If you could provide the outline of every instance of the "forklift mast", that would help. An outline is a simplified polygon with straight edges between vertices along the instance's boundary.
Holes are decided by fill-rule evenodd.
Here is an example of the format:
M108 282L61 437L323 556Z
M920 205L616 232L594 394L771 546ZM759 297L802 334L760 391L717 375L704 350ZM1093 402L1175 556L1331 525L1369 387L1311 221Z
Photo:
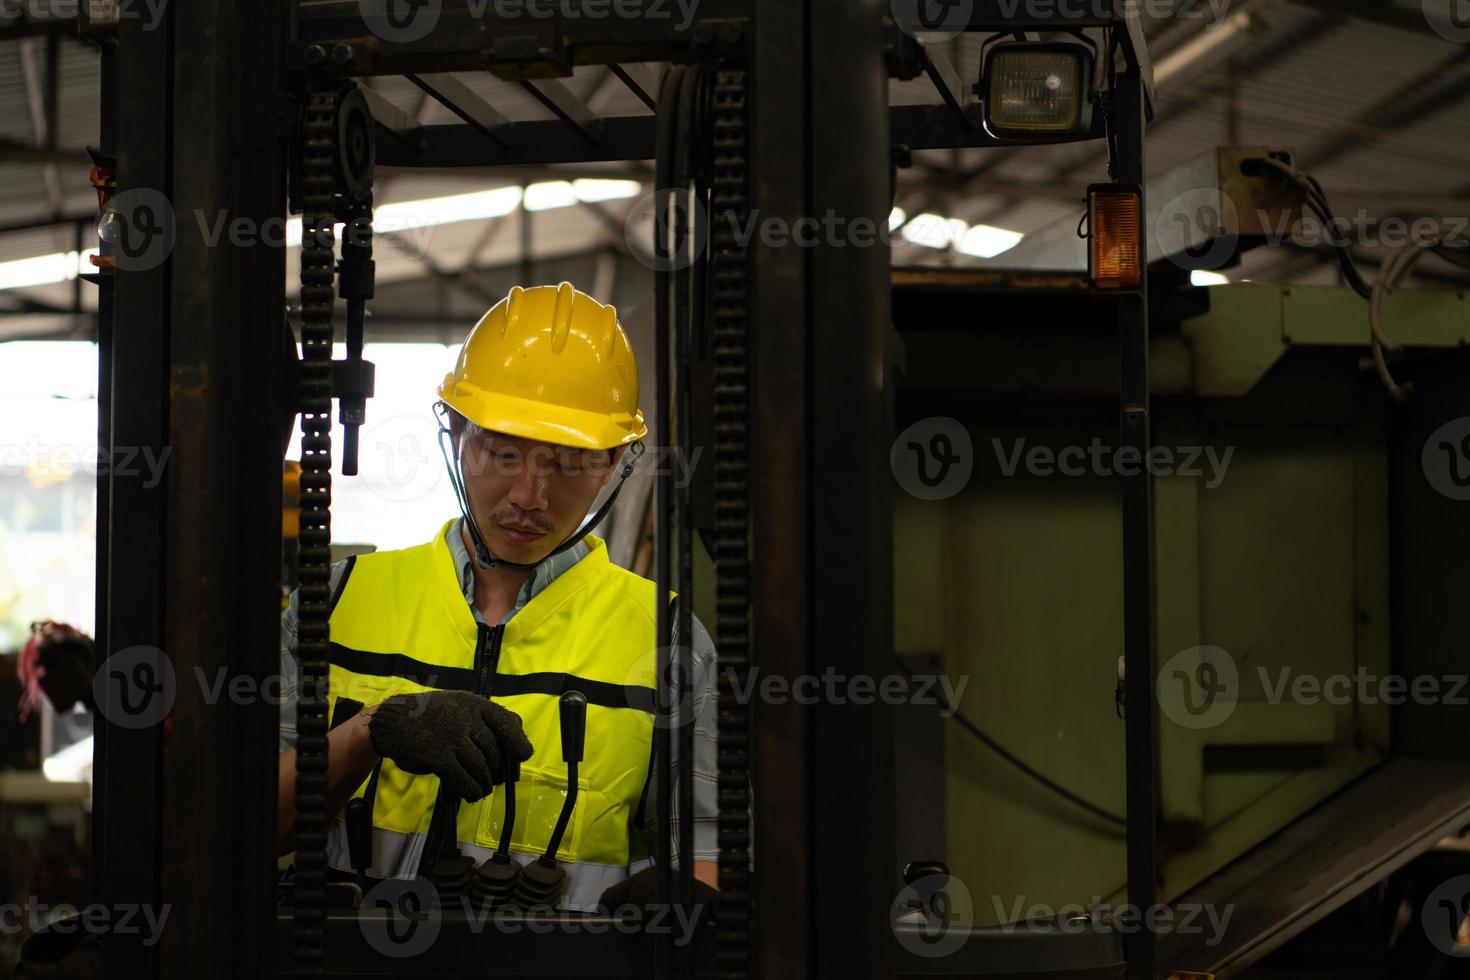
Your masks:
M160 25L119 18L104 65L102 150L116 156L118 190L152 189L172 203L174 247L160 265L101 277L101 446L172 450L168 480L154 493L108 474L99 477L98 645L115 657L138 646L165 650L173 678L225 671L263 685L278 671L282 418L301 417L298 566L302 627L296 878L289 910L277 910L274 880L277 708L263 698L210 702L200 684L177 682L166 721L133 729L111 718L97 728L95 878L99 901L171 906L175 924L155 947L108 935L105 967L111 976L424 975L897 976L961 967L972 976L996 975L1001 963L1056 964L1057 975L1160 980L1156 935L1142 929L1121 938L973 936L955 961L915 955L912 926L891 924L907 855L897 853L892 718L876 704L746 703L734 693L752 676L885 675L893 660L892 320L889 249L829 241L793 248L736 232L751 222L797 224L827 215L887 227L894 165L918 150L1091 141L1113 178L1093 191L1097 267L1091 283L1099 322L1116 322L1120 443L1147 458L1151 443L1143 136L1153 105L1152 71L1134 4L944 4L940 23L911 17L928 4L863 0L702 0L689 17L595 17L571 0L547 18L538 4L501 4L200 0L165 7ZM365 909L330 908L324 848L333 400L346 427L345 472L355 471L356 426L372 413L373 368L362 359L364 321L373 293L372 230L374 169L525 166L651 159L656 164L658 255L675 256L674 231L698 235L698 262L665 262L656 273L656 431L680 453L713 446L712 482L654 488L657 587L694 598L693 547L698 532L714 557L714 634L720 672L720 894L712 929L689 948L666 936L638 951L614 934L479 936L445 913L434 948L420 958L387 961L363 943ZM1122 477L1129 900L1141 908L1158 901L1153 512L1148 473ZM979 94L1034 44L1076 60L1080 111L1058 132L1029 134L961 80L931 37L948 32L991 37ZM693 868L671 859L673 814L691 812L690 727L658 730L660 900L688 910ZM560 81L582 66L605 66L654 111L600 119ZM208 238L218 214L265 226L302 212L301 284L287 288L284 243ZM486 70L535 94L555 118L511 122L455 76ZM398 75L414 83L461 121L424 126L383 99L370 80ZM889 107L893 79L927 79L932 102ZM660 610L659 636L689 636L692 601ZM291 294L299 298L301 360L281 355ZM689 199L707 211L707 223L679 224ZM660 669L660 707L669 711L677 697ZM691 820L683 819L677 853L690 853ZM641 65L671 65L656 88Z

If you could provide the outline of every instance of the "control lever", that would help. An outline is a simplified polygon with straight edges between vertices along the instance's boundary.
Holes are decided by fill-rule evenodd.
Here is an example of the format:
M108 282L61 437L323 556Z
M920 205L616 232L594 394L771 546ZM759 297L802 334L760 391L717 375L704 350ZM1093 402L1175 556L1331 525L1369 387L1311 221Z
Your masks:
M906 864L902 873L904 882L913 896L897 914L895 924L924 926L936 912L933 906L936 896L940 894L949 880L949 869L945 863L935 860L921 860Z
M524 866L512 896L517 903L527 907L550 905L560 892L566 877L565 869L559 866L555 858L578 798L578 766L584 756L587 700L580 691L566 691L560 698L560 722L563 759L567 766L567 795L546 850L542 856Z
M516 809L516 784L519 779L520 762L512 758L502 790L504 797L504 813L499 843L496 852L482 863L477 870L472 892L474 898L489 905L498 905L508 901L514 890L521 871L520 865L509 857L509 846L513 834Z
M441 786L426 847L425 858L428 862L428 876L441 902L447 899L455 899L470 892L475 869L474 859L461 855L457 842L457 820L461 799Z
M942 881L935 883L941 887L949 878L949 869L945 863L937 860L916 861L906 864L903 871L903 879L906 885L913 885L926 878L939 876Z
M356 883L359 888L366 892L366 873L372 862L371 839L371 808L364 797L354 797L345 806L345 819L350 863L356 875Z

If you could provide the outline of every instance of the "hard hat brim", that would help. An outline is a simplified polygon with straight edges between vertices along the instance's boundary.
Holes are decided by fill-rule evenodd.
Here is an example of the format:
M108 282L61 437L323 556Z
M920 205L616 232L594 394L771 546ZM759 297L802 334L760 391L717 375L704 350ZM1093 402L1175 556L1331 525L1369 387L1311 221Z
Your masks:
M531 440L575 448L607 450L631 444L647 437L647 428L642 412L612 416L483 390L467 382L453 383L451 375L438 388L439 397L451 408L481 428Z

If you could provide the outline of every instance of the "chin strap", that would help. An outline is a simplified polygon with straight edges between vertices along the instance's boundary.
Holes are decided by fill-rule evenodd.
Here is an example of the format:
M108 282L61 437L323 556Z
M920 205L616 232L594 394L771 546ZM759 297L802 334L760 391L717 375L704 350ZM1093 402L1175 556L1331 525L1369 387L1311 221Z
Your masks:
M571 548L605 519L637 461L645 451L641 441L631 444L613 490L600 508L569 537L537 562L519 563L492 557L469 506L468 497L462 473L462 461L447 421L448 406L441 401L433 407L439 421L438 442L462 514L468 526L475 553L473 558L481 568L490 569L501 567L533 569L550 558Z

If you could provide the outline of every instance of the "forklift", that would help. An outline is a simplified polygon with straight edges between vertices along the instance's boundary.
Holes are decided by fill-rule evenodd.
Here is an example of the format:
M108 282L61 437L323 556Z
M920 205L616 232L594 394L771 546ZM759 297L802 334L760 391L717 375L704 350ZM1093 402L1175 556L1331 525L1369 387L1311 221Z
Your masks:
M596 0L515 4L204 0L166 8L162 30L94 4L82 28L104 38L102 152L116 159L116 201L137 188L163 193L177 215L228 213L264 226L301 213L300 291L287 286L285 243L204 242L204 228L179 220L165 262L104 268L99 278L102 446L172 447L170 475L157 490L99 476L98 649L109 653L145 646L167 651L175 672L225 670L261 683L277 670L283 448L293 427L302 432L294 574L302 589L303 673L295 871L286 888L273 873L277 712L269 702L209 704L183 684L165 720L140 728L98 724L94 887L101 903L173 906L175 927L149 947L116 933L103 939L109 976L924 976L1164 979L1200 957L1166 949L1155 931L1059 918L1016 930L956 917L946 858L944 842L902 834L910 804L896 797L906 770L893 714L872 703L720 703L721 888L712 919L688 944L669 933L631 944L608 919L507 902L494 913L328 883L325 864L326 577L331 558L332 402L344 427L343 472L354 473L358 430L372 415L373 370L362 354L374 290L373 230L375 168L484 168L652 160L656 419L677 453L709 445L715 462L687 486L660 475L653 495L656 586L711 604L721 677L891 674L895 648L894 595L903 594L890 449L899 426L954 394L921 371L926 341L914 327L942 308L994 309L986 283L1011 291L1016 277L969 281L891 270L888 249L831 241L791 249L739 229L828 215L887 226L898 168L922 150L1089 143L1109 178L1087 190L1083 264L1058 290L1089 328L1084 342L1117 369L1104 399L1118 446L1147 459L1153 444L1151 336L1154 219L1145 177L1144 134L1155 107L1152 69L1135 5L842 0L702 0L689 16L596 16ZM1164 873L1154 481L1145 470L1115 480L1120 552L1119 692L1127 903L1150 910L1178 896ZM692 870L668 833L683 802L662 791L654 851L662 904L690 913ZM648 111L599 118L562 80L605 67ZM552 119L512 121L464 81L485 72L534 96ZM407 79L459 121L424 125L381 97L371 79ZM688 730L658 733L653 768L662 788L690 786ZM986 39L977 77L960 78L941 41L964 33ZM890 85L919 81L932 93L922 104L890 105ZM145 216L114 209L111 225L146 231ZM340 316L347 355L332 359ZM712 558L712 575L697 574L696 553Z

